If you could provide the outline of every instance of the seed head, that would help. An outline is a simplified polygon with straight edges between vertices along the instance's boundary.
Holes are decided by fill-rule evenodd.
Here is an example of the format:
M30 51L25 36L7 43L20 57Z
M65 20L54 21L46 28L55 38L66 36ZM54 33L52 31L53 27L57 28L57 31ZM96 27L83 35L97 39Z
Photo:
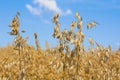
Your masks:
M90 44L93 45L94 45L94 40L91 38L88 39Z
M97 25L97 24L99 24L94 21L92 21L92 22L87 24L87 29L89 29Z
M77 18L79 15L79 13L77 11L75 15Z
M70 26L73 27L75 27L76 26L76 22L74 21L73 21Z
M58 22L58 20L59 14L55 13L53 19L52 20L53 24L54 22Z

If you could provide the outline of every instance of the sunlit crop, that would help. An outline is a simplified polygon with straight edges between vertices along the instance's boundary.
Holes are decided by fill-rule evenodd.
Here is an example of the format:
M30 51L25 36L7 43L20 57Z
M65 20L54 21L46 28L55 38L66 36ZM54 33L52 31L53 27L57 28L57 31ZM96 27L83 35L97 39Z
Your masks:
M119 80L120 78L120 50L112 51L112 47L111 46L105 47L101 45L93 39L91 37L87 39L89 40L90 46L86 47L83 43L85 40L85 33L83 32L82 21L82 16L78 13L80 12L76 12L75 17L76 21L71 21L69 28L71 29L67 30L68 29L61 30L62 25L61 27L59 19L59 14L54 14L52 21L54 25L54 29L52 35L51 33L51 38L57 39L58 43L54 48L47 47L49 43L47 41L46 46L46 50L43 50L40 46L38 38L39 37L37 33L34 33L35 42L36 46L35 47L28 44L27 41L30 38L26 37L25 39L21 36L21 32L25 34L26 30L19 31L20 25L20 20L19 22L20 13L18 12L16 16L13 19L9 27L10 27L11 31L9 32L10 36L14 36L14 39L12 44L2 48L0 48L0 80ZM94 20L93 22L87 23L86 28L90 29L98 24ZM74 30L76 26L77 30ZM73 46L73 48L70 47Z

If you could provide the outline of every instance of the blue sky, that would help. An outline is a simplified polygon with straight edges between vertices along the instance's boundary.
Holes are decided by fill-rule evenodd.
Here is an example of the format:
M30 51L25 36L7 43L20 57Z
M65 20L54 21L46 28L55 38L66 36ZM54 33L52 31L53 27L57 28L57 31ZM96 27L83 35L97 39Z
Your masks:
M44 45L47 40L49 42L51 47L55 46L57 44L57 40L55 39L51 36L53 31L54 25L51 21L52 18L54 13L57 12L61 15L60 16L59 20L61 24L61 29L65 29L63 28L69 29L69 26L71 22L76 20L74 15L77 10L83 18L83 31L85 35L85 45L89 45L88 41L88 37L92 37L94 40L103 45L107 47L109 44L115 49L120 46L120 36L119 38L120 32L120 1L118 0L11 0L13 1L7 0L0 0L0 46L4 46L12 43L14 38L14 36L11 37L6 33L10 31L10 29L8 26L16 13L18 10L21 14L20 18L19 16L21 23L20 30L24 29L26 32L26 33L21 35L24 36L22 37L29 36L29 38L28 43L34 45L35 45L34 40L34 32L37 32L39 36L39 41L41 46L44 48ZM92 30L87 30L86 27L86 23L91 21L94 20L98 22L100 24L95 28L90 29Z

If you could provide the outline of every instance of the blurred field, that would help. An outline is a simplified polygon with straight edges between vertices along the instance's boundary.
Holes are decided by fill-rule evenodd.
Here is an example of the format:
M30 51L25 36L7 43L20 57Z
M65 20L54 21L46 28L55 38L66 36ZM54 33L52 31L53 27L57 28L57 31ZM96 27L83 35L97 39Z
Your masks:
M51 49L49 49L45 51L40 51L36 50L33 48L28 46L27 50L26 50L22 53L23 55L21 59L21 72L19 69L19 59L18 52L15 50L13 50L13 46L10 46L10 45L3 48L0 48L0 79L3 80L13 80L20 79L22 77L21 79L25 80L64 80L94 80L98 79L99 80L119 80L120 78L120 51L117 51L111 52L107 54L109 56L106 56L106 52L104 48L102 51L98 51L93 53L86 52L82 53L79 54L79 58L78 60L78 56L72 56L69 54L60 53L54 52L54 53L49 50Z

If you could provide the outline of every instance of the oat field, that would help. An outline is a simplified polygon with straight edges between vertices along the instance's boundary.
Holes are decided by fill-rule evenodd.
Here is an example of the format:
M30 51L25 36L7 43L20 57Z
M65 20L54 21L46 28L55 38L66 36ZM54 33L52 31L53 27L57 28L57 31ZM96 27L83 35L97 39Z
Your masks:
M8 35L13 36L15 37L12 44L12 41L11 44L0 48L0 80L120 80L120 50L113 51L111 46L105 47L99 44L99 42L93 41L95 40L90 37L88 39L90 46L86 47L83 44L85 36L85 34L83 31L82 22L82 18L79 13L80 12L76 12L75 17L76 21L72 21L70 25L70 30L65 29L62 31L60 27L61 27L61 25L59 21L59 14L54 14L52 21L54 25L54 31L52 35L51 33L51 38L57 39L56 40L60 43L53 48L47 47L45 50L41 48L40 43L39 45L40 40L38 39L39 35L40 34L34 33L34 41L36 45L37 46L32 46L27 43L28 37L24 38L21 35L21 33L24 33L28 30L25 30L19 31L20 25L19 17L20 13L18 11L16 15L9 26L11 30ZM96 27L98 23L95 21L93 21L86 24L88 31L92 28L98 28ZM77 29L77 31L74 30L75 26ZM50 46L47 43L46 46ZM73 46L72 50L71 46Z

